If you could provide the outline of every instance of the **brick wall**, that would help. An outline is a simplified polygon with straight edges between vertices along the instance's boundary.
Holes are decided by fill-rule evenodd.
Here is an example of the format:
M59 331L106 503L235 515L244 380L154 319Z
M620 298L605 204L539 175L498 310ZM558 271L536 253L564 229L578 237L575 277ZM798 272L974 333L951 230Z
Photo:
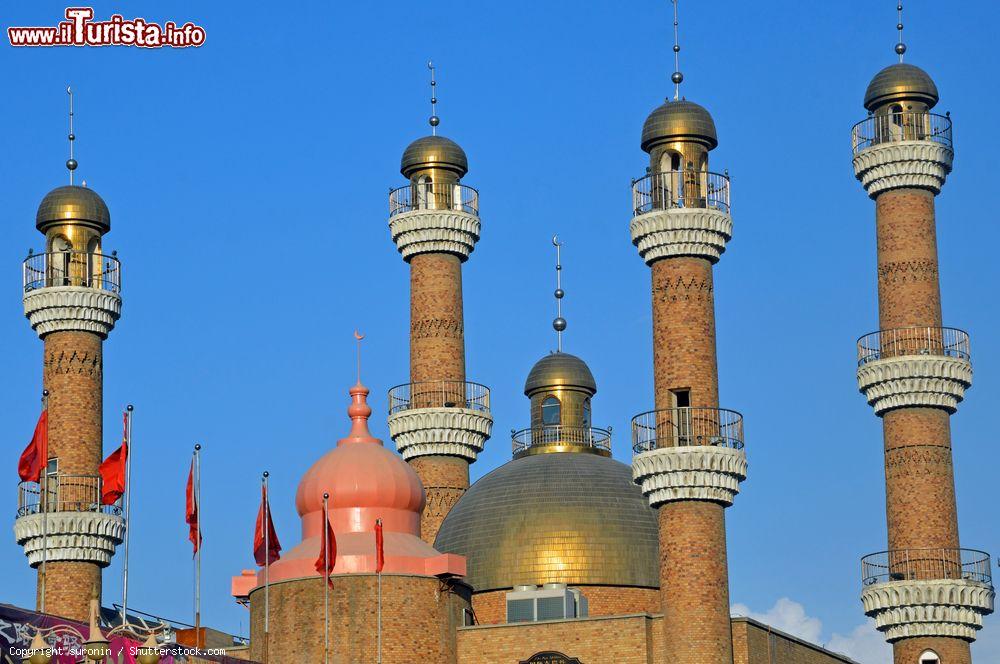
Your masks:
M443 664L455 661L455 636L457 627L463 623L463 609L468 607L468 586L456 585L450 593L437 577L386 574L382 576L382 660L384 664ZM324 662L324 582L319 576L273 584L270 589L270 662ZM331 664L372 664L376 662L377 642L376 575L334 575L334 587L329 591L330 619ZM263 662L264 591L259 589L251 592L251 660Z
M458 257L449 254L436 253L415 255L410 259L411 279L410 283L411 291L410 382L436 380L465 381L464 327L463 312L461 262Z
M653 360L656 409L673 407L670 390L690 389L691 406L718 407L717 372L712 264L706 259L689 257L662 259L652 264L653 340Z
M469 462L463 458L447 456L423 456L408 460L423 483L426 495L426 502L421 517L421 538L432 546L444 519L469 487Z
M938 278L938 265L935 226L934 195L929 191L914 189L896 189L881 193L876 200L878 260L878 282L880 325L882 329L887 329L911 326L941 326L941 307Z
M58 473L63 474L96 475L102 456L102 390L103 384L102 341L98 335L85 332L64 331L48 334L44 339L43 385L49 392L49 457L58 459ZM83 622L89 619L89 605L93 588L101 592L101 568L91 563L60 562L47 564L46 585L46 612Z
M674 664L679 660L675 654L662 648L662 616L643 614L574 620L467 627L458 629L458 664L514 664L542 651L556 651L578 659L584 664ZM746 618L734 618L731 623L735 653L731 660L735 664L856 664L846 657L835 654ZM714 664L720 664L724 660L715 660Z

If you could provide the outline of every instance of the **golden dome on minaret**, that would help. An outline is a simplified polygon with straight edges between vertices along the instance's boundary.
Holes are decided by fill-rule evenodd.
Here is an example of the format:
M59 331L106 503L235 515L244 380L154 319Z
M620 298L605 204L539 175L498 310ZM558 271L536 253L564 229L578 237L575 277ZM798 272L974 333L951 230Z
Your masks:
M864 99L864 106L868 111L892 102L914 101L926 104L928 109L932 108L939 100L937 87L931 77L922 69L913 65L900 62L886 67L876 74L868 86Z
M597 393L596 382L588 365L580 358L572 354L561 352L552 352L541 359L532 367L526 380L524 390L525 395L530 397L539 390L551 390L559 388L574 388L589 392L591 396Z
M641 149L648 152L658 144L669 142L693 142L702 143L709 151L719 145L714 120L708 111L699 104L682 99L673 101L669 100L652 111L644 122L641 140Z
M433 135L417 139L406 148L401 159L401 173L408 178L416 171L433 168L448 170L457 174L460 179L468 172L468 161L464 150L455 142L443 136Z
M102 234L107 233L110 229L111 220L109 210L103 199L93 190L83 186L66 185L58 187L49 192L40 203L36 215L36 228L44 234L51 226L78 225L89 227Z

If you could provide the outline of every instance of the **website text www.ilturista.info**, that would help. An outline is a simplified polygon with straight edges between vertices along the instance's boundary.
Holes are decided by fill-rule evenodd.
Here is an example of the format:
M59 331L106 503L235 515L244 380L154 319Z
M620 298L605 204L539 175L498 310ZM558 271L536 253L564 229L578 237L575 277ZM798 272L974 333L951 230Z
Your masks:
M68 7L65 11L66 21L61 21L55 26L37 26L7 27L10 46L21 47L95 46L131 46L145 48L176 48L199 47L205 43L206 33L204 28L189 22L179 25L173 21L168 21L161 25L142 18L125 19L122 15L114 14L106 21L93 21L94 11L92 7Z

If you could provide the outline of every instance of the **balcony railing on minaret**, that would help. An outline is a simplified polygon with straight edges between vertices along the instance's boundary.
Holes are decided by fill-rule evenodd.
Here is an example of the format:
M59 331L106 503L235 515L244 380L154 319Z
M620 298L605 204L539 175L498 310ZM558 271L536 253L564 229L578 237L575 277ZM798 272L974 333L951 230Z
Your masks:
M656 210L666 210L678 208L709 208L728 214L730 210L730 179L728 175L711 172L694 170L651 172L643 177L632 181L633 217Z
M637 415L632 420L632 442L634 454L639 454L661 447L680 447L704 445L718 447L726 447L739 450L744 448L743 418L740 413L728 409L688 407L679 407L651 411Z
M16 516L20 517L45 512L93 512L121 516L122 510L119 502L109 505L102 504L102 481L100 475L88 475L57 473L48 475L45 479L45 491L46 499L42 501L42 487L40 483L27 481L18 484L18 504Z
M25 293L44 288L57 287L79 287L96 289L118 294L121 290L121 263L115 254L109 255L80 251L58 251L60 252L30 253L23 263L23 287Z
M389 190L389 218L399 214L418 210L459 211L478 216L479 212L479 193L475 188L460 183L416 183Z
M949 116L925 112L901 111L870 116L854 125L851 134L854 154L871 147L889 143L908 141L933 141L952 149L952 122Z

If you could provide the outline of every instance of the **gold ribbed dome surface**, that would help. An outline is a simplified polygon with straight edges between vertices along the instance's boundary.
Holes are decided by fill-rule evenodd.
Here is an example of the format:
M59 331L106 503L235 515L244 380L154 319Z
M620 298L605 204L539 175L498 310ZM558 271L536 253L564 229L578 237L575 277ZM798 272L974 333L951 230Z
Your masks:
M434 135L421 138L413 142L405 149L401 161L401 173L408 178L414 171L426 168L440 168L456 172L460 178L468 172L468 161L464 150L455 142L445 137Z
M110 213L104 200L95 192L87 187L73 186L60 186L49 192L40 203L36 215L36 227L43 232L49 226L55 224L78 223L94 227L103 233L110 231Z
M864 99L864 105L867 110L871 110L890 102L912 100L927 104L930 109L938 102L938 91L934 82L925 71L913 65L902 63L896 63L885 68L876 74L867 88Z
M540 389L553 388L576 388L588 391L593 395L597 392L596 382L587 364L580 358L572 354L560 352L553 352L539 360L531 369L525 383L524 393L529 396L534 392Z
M642 130L641 149L647 151L657 143L667 141L698 141L704 143L711 150L718 145L717 133L713 118L705 108L698 104L686 100L668 101L652 111L645 121Z
M509 462L475 482L444 519L434 545L439 551L459 554L467 557L467 580L477 592L514 587L523 584L564 583L572 585L604 585L658 588L658 527L656 514L633 481L630 467L610 458L586 454L555 453L525 457Z

